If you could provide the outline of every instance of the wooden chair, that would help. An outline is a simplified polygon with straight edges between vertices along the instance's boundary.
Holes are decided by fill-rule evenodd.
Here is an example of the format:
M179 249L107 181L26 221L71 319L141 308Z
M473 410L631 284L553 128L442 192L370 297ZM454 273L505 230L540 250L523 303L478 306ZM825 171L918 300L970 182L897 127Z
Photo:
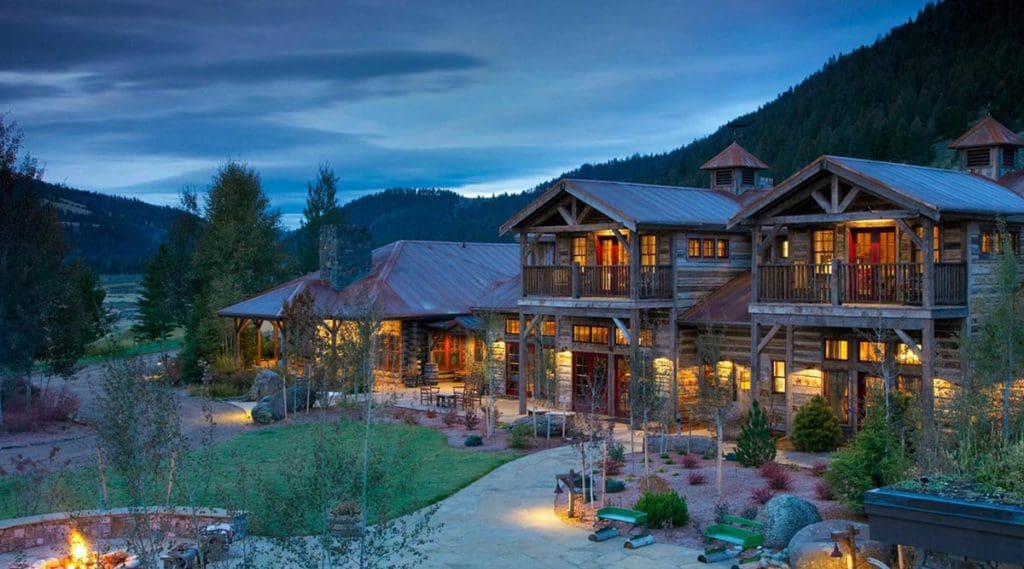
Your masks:
M471 386L465 390L462 399L462 404L464 409L472 409L480 406L481 400L481 395L479 390L476 386Z
M457 385L452 388L455 399L454 406L456 407L463 406L463 408L465 404L466 386L464 385Z
M420 405L435 405L435 396L437 392L434 387L425 385L419 387L420 393Z

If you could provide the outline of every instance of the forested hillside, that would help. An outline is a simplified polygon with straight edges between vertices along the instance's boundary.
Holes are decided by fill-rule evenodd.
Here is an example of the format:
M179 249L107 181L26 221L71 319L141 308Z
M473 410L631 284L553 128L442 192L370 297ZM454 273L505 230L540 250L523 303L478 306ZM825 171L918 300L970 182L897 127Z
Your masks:
M71 248L70 255L83 257L89 266L98 273L137 273L142 271L145 263L155 252L159 244L167 239L172 222L185 212L179 209L152 205L133 198L125 198L78 190L39 181L23 182L31 184L40 197L56 209Z

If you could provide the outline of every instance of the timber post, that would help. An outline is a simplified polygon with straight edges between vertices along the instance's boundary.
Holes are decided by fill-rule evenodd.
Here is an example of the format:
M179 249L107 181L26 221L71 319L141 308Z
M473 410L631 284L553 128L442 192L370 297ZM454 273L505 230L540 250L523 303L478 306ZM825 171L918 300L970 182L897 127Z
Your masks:
M518 413L521 415L527 415L527 380L526 376L528 351L527 340L528 333L526 317L525 313L519 312L519 341L518 364Z

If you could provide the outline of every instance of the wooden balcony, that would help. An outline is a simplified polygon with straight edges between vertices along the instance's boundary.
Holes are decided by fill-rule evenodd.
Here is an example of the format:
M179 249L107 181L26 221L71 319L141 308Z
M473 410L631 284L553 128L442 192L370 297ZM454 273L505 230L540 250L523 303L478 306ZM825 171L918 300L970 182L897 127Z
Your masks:
M672 297L672 265L641 266L636 283L636 291L631 291L632 284L631 273L633 269L630 265L601 265L597 266L522 266L523 295L527 297L572 297L659 299L668 299Z
M766 264L758 266L759 276L757 303L864 304L924 306L924 263L882 263L874 264L837 262L829 264ZM966 305L966 265L962 263L934 263L935 275L933 288L935 305L957 306Z

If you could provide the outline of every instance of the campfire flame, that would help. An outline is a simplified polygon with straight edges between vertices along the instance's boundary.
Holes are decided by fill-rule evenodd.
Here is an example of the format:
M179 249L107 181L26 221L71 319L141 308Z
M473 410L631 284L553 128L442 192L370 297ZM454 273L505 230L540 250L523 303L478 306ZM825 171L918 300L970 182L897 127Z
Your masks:
M89 543L79 531L73 529L69 536L69 559L70 563L67 565L68 569L74 569L77 567L85 567L90 561L91 553Z

